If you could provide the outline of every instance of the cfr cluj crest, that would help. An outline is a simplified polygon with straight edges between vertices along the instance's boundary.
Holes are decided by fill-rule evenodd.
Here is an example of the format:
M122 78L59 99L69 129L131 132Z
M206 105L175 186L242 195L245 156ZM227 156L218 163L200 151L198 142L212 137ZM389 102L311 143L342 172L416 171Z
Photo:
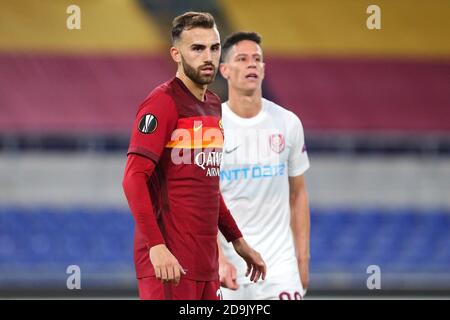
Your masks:
M271 134L269 138L269 143L272 150L277 153L281 153L285 148L285 140L283 135L281 134Z

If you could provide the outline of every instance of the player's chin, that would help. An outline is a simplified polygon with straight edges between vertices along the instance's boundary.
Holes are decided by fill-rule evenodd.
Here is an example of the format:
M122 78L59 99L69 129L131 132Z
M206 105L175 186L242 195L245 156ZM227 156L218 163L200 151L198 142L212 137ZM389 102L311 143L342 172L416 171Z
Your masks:
M249 96L255 93L259 86L257 85L243 85L245 86L240 86L239 91L243 93L245 95L249 95Z
M241 91L248 92L253 92L261 86L261 82L257 81L246 81L242 83L240 87Z
M208 85L212 83L213 82L215 78L215 74L211 75L205 76L201 76L199 80L200 84L204 85Z

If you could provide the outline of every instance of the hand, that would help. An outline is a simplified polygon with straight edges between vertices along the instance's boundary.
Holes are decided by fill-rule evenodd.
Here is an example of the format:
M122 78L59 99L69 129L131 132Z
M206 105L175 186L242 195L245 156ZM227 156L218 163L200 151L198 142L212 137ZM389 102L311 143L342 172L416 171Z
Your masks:
M173 283L177 286L180 282L181 274L185 275L186 273L177 260L168 249L165 244L160 244L154 246L150 248L149 253L150 260L154 268L156 277L157 279L162 281L162 283Z
M306 291L308 287L309 283L309 259L298 259L298 266L300 274L301 282L304 290Z
M221 286L232 290L236 290L240 287L239 286L236 281L236 274L237 272L235 266L231 263L225 258L221 258L223 259L219 259L219 270L220 282Z
M260 254L249 246L243 238L240 238L233 241L232 243L236 252L246 261L247 265L247 269L246 276L249 276L251 273L250 280L256 283L260 278L264 281L266 274L266 266Z

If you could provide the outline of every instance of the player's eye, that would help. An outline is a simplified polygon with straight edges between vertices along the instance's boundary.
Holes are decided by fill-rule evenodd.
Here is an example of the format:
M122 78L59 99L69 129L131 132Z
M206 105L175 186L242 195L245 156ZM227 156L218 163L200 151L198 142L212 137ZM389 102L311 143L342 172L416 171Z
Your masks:
M213 46L212 45L211 50L217 52L218 51L220 47L217 45Z
M192 50L197 52L201 52L203 49L203 47L201 46L196 46L192 47Z

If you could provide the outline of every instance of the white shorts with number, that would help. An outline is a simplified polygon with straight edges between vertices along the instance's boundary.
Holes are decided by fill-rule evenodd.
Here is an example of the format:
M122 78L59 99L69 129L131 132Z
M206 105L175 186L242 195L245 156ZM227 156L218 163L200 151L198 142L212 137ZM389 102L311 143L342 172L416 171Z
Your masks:
M223 300L302 300L306 292L303 289L297 267L291 268L284 270L286 272L280 272L276 275L270 276L269 273L264 281L259 280L257 283L246 283L240 284L239 289L235 290L226 289L222 287L221 289L223 297Z

